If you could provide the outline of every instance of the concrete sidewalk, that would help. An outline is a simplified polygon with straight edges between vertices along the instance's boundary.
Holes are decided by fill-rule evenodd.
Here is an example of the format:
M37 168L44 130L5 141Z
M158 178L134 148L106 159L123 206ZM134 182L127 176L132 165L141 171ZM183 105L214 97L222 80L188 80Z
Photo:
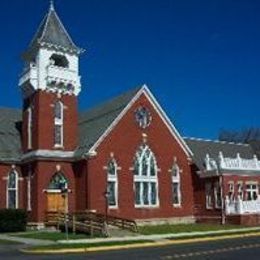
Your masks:
M179 238L177 239L184 238L188 238L204 236L216 235L231 234L246 232L254 232L260 231L260 227L251 227L247 228L241 228L237 229L221 230L212 231L194 232L175 233L177 234L170 233L168 234L146 235L140 235L132 236L118 237L96 238L83 239L71 240L61 240L57 241L57 243L64 244L78 244L85 243L83 244L104 243L108 242L129 241L138 241L142 240L159 241L170 239Z
M48 240L32 239L31 238L15 237L15 232L13 235L5 234L0 234L0 240L5 240L15 242L22 243L22 244L35 246L48 245L55 244L56 242Z

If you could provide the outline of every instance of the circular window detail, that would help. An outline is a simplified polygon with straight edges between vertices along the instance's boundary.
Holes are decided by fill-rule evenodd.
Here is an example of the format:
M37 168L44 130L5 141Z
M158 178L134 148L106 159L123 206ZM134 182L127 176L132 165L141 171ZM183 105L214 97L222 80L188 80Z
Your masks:
M145 107L140 107L136 109L135 114L135 119L137 123L139 126L140 127L144 129L148 127L151 124L152 118L150 111Z

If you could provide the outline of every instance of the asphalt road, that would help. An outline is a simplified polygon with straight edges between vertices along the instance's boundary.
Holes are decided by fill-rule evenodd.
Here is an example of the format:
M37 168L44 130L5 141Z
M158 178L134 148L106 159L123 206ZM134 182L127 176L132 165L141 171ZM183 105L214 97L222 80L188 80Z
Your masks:
M158 259L162 260L181 259L208 259L212 260L219 259L226 259L230 260L234 259L238 260L241 259L260 260L260 236L256 237L226 240L198 243L177 245L160 247L114 251L81 254L59 255L29 255L19 252L17 246L0 246L0 259L24 259L28 260L33 259L90 259L96 260L109 259L113 260L122 259L126 260L137 259Z

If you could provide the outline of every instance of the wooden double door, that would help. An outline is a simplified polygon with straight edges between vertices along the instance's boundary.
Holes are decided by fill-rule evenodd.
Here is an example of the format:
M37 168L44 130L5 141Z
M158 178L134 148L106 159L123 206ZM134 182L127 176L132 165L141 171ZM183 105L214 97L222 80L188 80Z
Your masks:
M50 212L60 212L58 211L64 212L67 204L66 201L66 197L65 197L60 193L53 193L49 192L51 193L47 193L47 211Z

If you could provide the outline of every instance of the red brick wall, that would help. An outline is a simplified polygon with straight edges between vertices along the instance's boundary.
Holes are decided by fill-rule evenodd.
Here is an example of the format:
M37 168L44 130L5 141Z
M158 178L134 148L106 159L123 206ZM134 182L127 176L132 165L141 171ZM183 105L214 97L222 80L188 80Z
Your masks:
M75 211L76 207L76 193L75 176L73 168L71 163L63 162L42 161L34 162L33 171L34 175L32 179L32 206L31 221L39 222L43 222L45 217L45 213L47 208L47 198L46 189L48 189L48 186L52 177L56 171L56 166L58 163L61 167L61 171L68 180L69 182L68 188L72 191L69 194L69 211L71 212Z
M196 217L198 222L202 221L203 222L219 222L221 217L221 209L215 208L215 201L214 192L212 192L212 194L213 208L209 209L206 208L206 202L205 183L207 182L211 182L212 186L213 187L214 187L214 183L219 180L219 177L207 178L200 178L198 174L197 175L198 168L194 165L192 165L192 177L193 181L194 197L194 213Z
M106 172L103 168L107 163L110 158L110 153L113 152L118 164L122 169L118 172L119 182L119 208L114 210L110 209L110 214L131 218L139 219L188 216L193 215L193 194L190 167L187 156L176 140L172 135L146 97L143 94L135 103L115 128L97 149L97 156L93 158L89 159L88 172L88 207L103 212L105 211L105 201L103 193L106 189ZM157 208L149 208L135 209L134 204L133 175L132 169L134 157L137 150L142 143L142 133L147 133L147 143L156 156L158 166L161 170L158 172L159 188L159 200L160 206ZM177 157L178 166L182 169L181 180L182 206L179 208L174 208L172 204L171 189L171 176L168 170L173 166L173 157ZM135 121L134 112L140 105L145 105L152 112L152 124L146 129L140 129Z
M24 101L23 128L23 148L25 152L27 149L27 124L28 118L27 113L27 109L30 104L34 108L32 109L33 125L33 138L32 142L33 150L42 149L54 149L54 105L56 101L60 100L64 105L64 150L73 150L76 148L78 141L77 139L78 135L78 122L77 101L77 97L73 96L66 95L62 95L60 99L58 99L57 94L44 92L45 91L38 91L28 99Z

